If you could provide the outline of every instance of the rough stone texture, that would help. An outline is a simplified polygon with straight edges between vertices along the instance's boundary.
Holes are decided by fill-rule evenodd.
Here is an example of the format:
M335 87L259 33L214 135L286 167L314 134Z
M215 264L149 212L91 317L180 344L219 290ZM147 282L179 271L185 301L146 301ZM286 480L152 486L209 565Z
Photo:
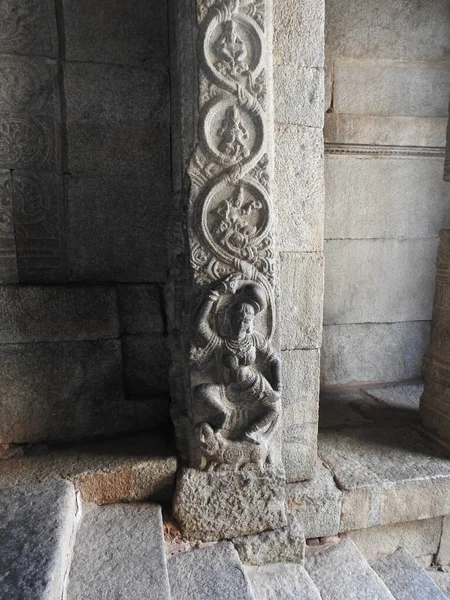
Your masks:
M70 448L54 449L40 445L30 448L8 460L0 460L0 488L43 482L59 479L67 479L72 482L84 501L101 505L124 501L136 501L149 500L163 502L171 499L175 482L177 463L174 450L167 446L167 437L152 432L151 436L135 435L112 441L98 442L74 446Z
M421 376L422 360L429 343L430 327L429 322L404 322L406 323L353 324L324 326L321 356L321 375L323 383L328 385L361 381L396 381L408 379L416 379Z
M164 281L166 276L164 249L167 214L162 207L169 196L161 173L154 184L146 178L67 177L68 190L69 234L68 240L69 272L71 280L116 281L130 282L145 281Z
M163 318L163 306L162 291L160 287L156 285L120 285L118 289L119 293L119 305L121 326L123 333L128 334L163 333L165 328Z
M316 128L305 128L297 125L287 124L277 124L275 132L276 140L275 177L277 184L278 229L283 234L279 236L279 247L282 252L304 252L322 251L323 241L324 196L323 154L323 138L322 131Z
M306 571L301 565L293 564L272 564L255 568L250 567L245 569L249 578L257 600L275 600L279 599L288 600L321 600L320 594Z
M446 565L450 564L450 516L446 515L443 519L442 532L439 548L436 559L437 564Z
M128 395L135 397L145 397L155 394L163 394L169 392L169 374L170 358L165 338L161 336L141 335L132 335L124 338L122 342L125 389Z
M211 541L222 539L231 539L236 537L258 533L268 530L277 529L286 525L284 497L283 477L269 473L262 475L249 472L227 472L225 477L223 472L209 472L192 469L184 469L179 477L174 499L173 513L180 526L183 536L189 539Z
M167 19L167 7L164 1L131 0L125 4L119 0L100 0L94 4L87 0L63 0L64 25L66 40L66 57L68 61L82 61L123 64L141 64L146 61L167 60L168 46Z
M327 52L334 57L342 57L424 61L429 60L448 60L448 5L446 0L436 0L431 3L424 3L420 0L408 0L356 3L351 0L326 0L326 38Z
M343 532L381 525L406 522L446 515L450 513L450 466L448 460L440 455L438 450L416 432L403 428L389 428L385 426L368 426L363 428L350 428L337 432L322 430L319 436L319 455L331 470L343 495L342 511L340 528Z
M286 350L292 350L298 348L320 348L322 331L323 272L323 257L321 253L289 253L281 252L280 279L280 309L281 349Z
M326 113L325 118L324 137L325 143L377 145L418 147L426 149L427 147L442 148L445 144L445 132L446 118L412 117L391 116L387 117L368 115L352 115L333 113ZM383 184L380 180L379 185Z
M317 433L318 425L316 421L312 423L305 423L295 429L290 427L290 433L285 431L282 449L283 463L286 475L286 481L293 482L306 480L311 478L317 458ZM301 448L301 454L298 453Z
M429 576L432 578L435 583L442 591L448 597L450 597L450 572L443 572L438 570L431 569L427 571Z
M327 283L324 302L324 321L326 325L350 323L361 323L415 321L431 320L434 274L433 266L437 248L437 239L408 240L332 240L325 242L325 257L327 268Z
M448 90L450 83L450 70L447 65L396 63L384 63L345 61L337 60L334 65L334 80L333 107L337 113L377 115L381 116L444 117L448 115Z
M111 286L79 287L64 288L60 287L17 286L0 287L0 318L2 325L0 332L0 343L7 344L29 342L65 341L107 339L119 337L119 328L116 289Z
M423 383L412 384L405 384L374 387L362 388L365 392L377 400L390 407L402 410L417 411L419 410L420 398L423 392Z
M448 205L448 193L442 180L442 157L421 159L410 157L397 158L379 157L334 156L328 155L325 162L326 181L332 194L327 196L325 218L325 239L342 238L403 238L436 237L443 224L450 221L450 211ZM394 264L392 258L387 257L398 277L401 269L406 272L400 276L400 285L414 268L416 278L424 268L398 255ZM409 243L419 243L425 251L432 240L413 240ZM383 268L376 264L382 260L374 245L376 269ZM338 247L334 248L340 255L349 242L345 241ZM384 285L379 292L381 301L386 289ZM421 260L431 260L426 252ZM333 274L327 264L327 277ZM349 202L349 198L358 198L357 202ZM358 253L365 251L363 245ZM436 261L433 257L429 266ZM427 280L428 292L431 286ZM345 261L343 256L337 260Z
M358 531L352 531L350 534L351 539L366 558L370 561L378 558L384 555L390 554L399 548L403 548L414 557L425 557L436 554L439 544L442 526L442 518L427 519L406 523L399 523L394 525L380 526Z
M153 505L118 505L91 509L84 517L77 536L69 577L67 600L96 599L104 597L115 598L125 597L130 600L140 600L146 597L150 597L156 600L167 600L171 599L164 549L161 510L159 506Z
M318 462L314 477L311 481L288 484L286 490L286 506L293 511L303 530L306 538L314 538L332 536L339 532L342 500L342 493L337 487L329 470Z
M64 482L55 482L51 484L14 487L0 491L0 543L1 547L0 562L1 596L10 600L59 600L62 596L65 573L69 565L69 557L76 513L76 501L75 492L71 484Z
M397 600L416 600L420 598L424 600L447 600L447 598L435 584L424 569L419 566L416 562L404 549L400 548L393 553L387 556L371 562L371 566L384 582Z
M312 580L319 590L322 600L359 600L363 598L369 600L394 600L386 586L370 567L367 561L350 540L344 540L328 549L308 557L305 562L305 566Z
M289 123L309 127L322 128L324 120L324 74L323 69L313 68L296 68L294 74L291 66L278 65L274 74L274 84L275 118L277 123Z
M367 404L360 390L351 388L343 390L341 389L326 388L321 393L319 403L319 427L334 427L346 425L363 425L371 422L370 416L368 415L366 410Z
M292 511L288 510L286 512L287 523L286 527L272 531L269 531L254 535L240 537L233 539L234 546L242 562L247 565L265 565L271 563L300 563L304 560L305 546L305 536L296 516Z

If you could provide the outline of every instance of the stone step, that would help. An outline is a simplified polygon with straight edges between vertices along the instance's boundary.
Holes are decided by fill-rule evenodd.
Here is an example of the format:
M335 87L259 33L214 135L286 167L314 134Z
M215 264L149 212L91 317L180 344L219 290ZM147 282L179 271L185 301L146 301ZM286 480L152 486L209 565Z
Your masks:
M170 600L170 591L164 547L161 510L158 505L144 504L118 504L109 506L92 508L84 516L77 535L67 589L67 600L101 600L105 599L148 600Z
M318 589L323 600L394 600L392 594L351 540L347 539L307 557L305 561L305 567L312 580Z
M249 581L236 551L230 542L220 542L213 545L180 553L170 558L168 562L169 577L171 589L172 600L255 600Z
M393 553L372 562L371 565L374 570L384 582L389 589L396 600L442 600L447 600L447 598L423 568L416 562L412 556L401 548Z
M74 487L69 482L56 482L15 487L0 490L0 599L5 600L58 600L62 597L65 579L67 574L77 518L77 505Z
M250 580L256 600L322 600L319 592L304 568L300 564L278 563L256 567L252 566L245 567L246 572Z

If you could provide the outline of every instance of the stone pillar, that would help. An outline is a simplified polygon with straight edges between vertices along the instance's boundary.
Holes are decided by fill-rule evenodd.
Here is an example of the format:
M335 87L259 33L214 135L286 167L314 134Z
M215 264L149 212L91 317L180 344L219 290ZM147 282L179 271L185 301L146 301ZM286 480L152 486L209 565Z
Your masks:
M207 540L233 537L281 527L284 523L284 473L281 461L281 368L276 327L277 279L273 182L272 44L271 1L267 0L176 0L172 1L172 39L174 186L179 201L170 238L169 258L173 268L167 291L172 344L172 414L184 467L178 481L173 510L185 536Z

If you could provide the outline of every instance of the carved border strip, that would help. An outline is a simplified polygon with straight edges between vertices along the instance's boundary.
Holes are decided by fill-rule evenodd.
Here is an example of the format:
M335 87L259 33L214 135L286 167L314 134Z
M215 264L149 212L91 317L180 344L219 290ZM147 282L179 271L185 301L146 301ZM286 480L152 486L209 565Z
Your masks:
M438 147L425 147L403 146L380 146L353 144L341 144L325 143L325 154L336 155L341 155L345 154L352 155L394 156L395 157L445 157L445 149Z

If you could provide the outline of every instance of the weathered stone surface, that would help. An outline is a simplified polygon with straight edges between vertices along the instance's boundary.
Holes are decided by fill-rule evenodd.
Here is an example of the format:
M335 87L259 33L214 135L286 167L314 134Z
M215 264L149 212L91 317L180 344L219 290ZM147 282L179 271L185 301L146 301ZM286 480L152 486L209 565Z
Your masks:
M297 125L285 124L277 124L275 131L276 152L275 163L275 176L277 187L278 229L284 234L279 236L279 247L281 251L290 252L313 251L321 251L323 246L324 190L323 161L323 136L320 130L313 128L305 128Z
M429 575L435 583L442 591L448 597L450 597L450 572L443 572L438 570L431 569L427 571Z
M432 304L435 272L433 266L437 248L437 239L411 240L330 240L325 243L325 258L327 266L327 278L324 301L324 323L328 325L348 323L362 323L412 321L425 321L431 319Z
M390 385L375 387L362 388L365 392L377 400L390 407L402 410L417 411L419 410L420 398L423 392L423 383L412 384Z
M431 519L425 519L413 522L382 526L351 532L350 537L365 557L370 561L393 552L401 547L415 557L424 557L436 554L439 544L442 525L442 517Z
M429 64L394 63L342 61L336 61L334 65L334 83L333 106L336 113L365 114L385 116L444 117L448 115L448 90L450 83L450 71L447 65L433 66Z
M67 596L68 600L90 599L95 600L102 597L125 597L130 600L139 600L146 597L150 597L156 600L170 600L171 597L164 551L161 511L159 506L146 504L134 505L118 505L91 509L84 517L78 532L69 577Z
M68 250L69 275L71 280L110 281L164 281L166 274L164 250L167 212L162 207L167 204L168 197L163 179L157 178L157 185L149 178L140 178L68 177L68 219L69 225Z
M156 1L132 0L126 4L118 0L100 0L94 4L88 0L64 0L64 25L66 40L66 57L68 61L81 61L126 64L139 64L151 60L156 61L167 60L168 46L167 19L167 6L165 1Z
M450 564L450 516L447 515L443 517L442 533L438 551L436 559L436 562L441 565L446 565Z
M60 148L60 128L57 122L53 118L46 115L22 115L1 113L0 120L2 151L0 155L0 169L33 169L52 172L59 168Z
M201 471L193 469L184 469L178 480L174 500L173 513L180 526L183 536L189 539L211 541L222 539L230 539L245 535L249 535L286 526L284 499L283 477L270 473L260 475L246 471L236 472L230 471L226 473Z
M361 381L397 381L407 379L416 379L421 376L422 360L429 343L430 327L428 322L408 322L404 323L354 324L324 326L321 356L321 374L323 383L328 385Z
M1 515L0 536L1 551L0 556L1 597L11 600L57 600L62 597L65 573L69 566L69 558L77 508L74 488L70 483L60 481L49 484L13 487L0 491L0 511Z
M169 376L170 358L165 338L159 335L155 336L149 335L131 335L123 338L122 343L125 388L128 395L135 397L144 397L169 392Z
M302 481L310 478L314 472L315 465L317 458L317 437L318 423L317 421L310 423L304 423L299 427L290 427L282 433L284 436L282 448L283 464L286 476L286 481L291 482Z
M369 564L353 543L349 540L344 540L322 552L307 557L305 564L306 569L315 585L318 589L323 600L358 600L362 598L370 600L394 600L386 586L371 568Z
M274 43L273 55L276 72L280 65L295 67L323 67L324 59L324 35L325 7L323 1L309 0L300 3L295 0L277 0L273 3L274 9Z
M204 600L210 600L216 598L239 600L255 600L245 572L237 554L231 543L227 542L222 542L212 546L184 552L170 558L168 562L169 577L172 597L173 600L185 600L189 599Z
M111 286L79 287L59 287L27 286L13 287L0 287L0 318L2 325L0 332L0 343L8 343L84 340L107 339L119 337L119 327L117 301L115 288Z
M357 144L418 147L423 148L429 147L440 148L444 147L447 118L411 117L391 116L387 117L368 115L350 115L334 113L326 113L325 118L324 136L325 143L344 144Z
M156 285L137 284L135 285L120 285L118 289L119 295L119 306L121 327L124 334L164 333L162 289Z
M327 53L333 57L372 58L416 61L437 60L448 60L448 6L446 0L436 0L432 3L424 3L420 0L403 0L395 2L376 2L356 3L351 0L328 0L326 6L327 13L326 26L326 37Z
M237 551L242 562L247 565L265 565L271 563L300 563L304 560L305 546L305 536L296 516L292 511L286 510L287 526L273 531L267 531L259 534L241 537L233 539L234 546Z
M303 68L297 67L294 72L291 66L278 65L274 73L275 119L277 123L287 123L310 127L322 128L324 120L324 70L317 68Z
M65 87L67 111L67 119L74 121L127 121L153 119L159 121L169 121L169 87L168 74L164 69L159 70L146 67L134 67L79 63L66 63L65 68Z
M327 388L321 392L319 403L319 427L333 427L345 425L361 425L371 422L370 418L365 409L367 405L367 401L359 389L349 388L342 390L340 387L336 389Z
M336 535L339 531L342 499L342 493L337 487L329 470L318 462L313 480L297 483L288 484L286 490L286 506L293 511L303 530L306 538L316 538Z
M319 455L333 472L336 481L343 493L343 500L340 530L347 531L387 524L393 524L441 516L450 513L450 465L434 446L417 433L406 428L389 428L385 426L372 426L361 428L350 428L336 432L321 430L319 437Z
M281 346L282 350L292 350L298 348L320 348L321 342L322 322L323 284L323 274L324 270L323 257L321 253L291 253L281 252L280 281L280 312Z
M2 33L0 37L0 53L37 55L51 57L57 57L57 29L54 3L49 0L39 0L18 10L14 0L6 0L2 10Z
M293 564L270 564L254 568L250 567L245 569L248 575L255 595L258 600L273 600L277 599L290 600L321 600L320 594L306 571L301 565Z
M442 180L442 157L420 159L412 157L381 157L335 156L327 155L325 163L325 174L328 193L326 202L325 223L325 239L342 238L415 238L436 237L443 224L449 222L448 193ZM403 268L399 283L403 282L414 262L407 261L391 264L394 257L389 261L397 276ZM358 253L364 253L364 247L373 242L373 251L382 260L377 247L381 242L364 241ZM423 254L420 260L430 260L426 248L432 241L420 241ZM341 248L343 253L350 242L342 242ZM413 272L423 271L423 267L417 266ZM386 288L379 290L381 300ZM337 259L345 260L340 251ZM411 245L416 240L405 243ZM430 266L436 261L433 257Z
M404 549L400 548L393 553L370 563L372 567L379 576L384 582L397 600L416 600L420 598L424 600L447 600L447 598L435 584L424 569L417 564L416 562Z
M283 405L285 413L284 434L285 440L292 439L300 426L304 423L314 423L318 421L320 358L319 350L288 350L282 352L284 384L283 397Z

